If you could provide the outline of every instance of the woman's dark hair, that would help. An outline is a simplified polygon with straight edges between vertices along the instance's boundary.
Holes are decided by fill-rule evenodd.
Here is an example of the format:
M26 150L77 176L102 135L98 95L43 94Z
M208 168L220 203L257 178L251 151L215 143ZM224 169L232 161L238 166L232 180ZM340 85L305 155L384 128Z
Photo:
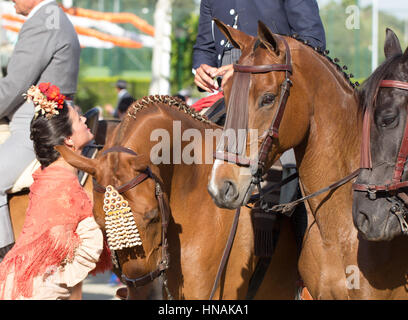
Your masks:
M33 142L36 157L42 166L47 167L61 156L54 148L55 146L64 144L64 139L72 135L72 122L69 116L69 110L67 104L64 102L63 108L59 110L59 114L49 119L42 115L40 115L35 119L33 118L31 122L30 132L30 138Z

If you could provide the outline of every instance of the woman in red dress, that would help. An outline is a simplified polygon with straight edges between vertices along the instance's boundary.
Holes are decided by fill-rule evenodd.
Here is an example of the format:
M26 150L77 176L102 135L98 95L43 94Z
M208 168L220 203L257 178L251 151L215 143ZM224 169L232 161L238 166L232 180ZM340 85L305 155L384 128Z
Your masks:
M41 166L33 175L34 182L30 188L30 200L23 229L16 243L0 264L0 299L77 299L81 297L81 283L89 273L102 272L111 268L109 255L100 229L93 218L91 201L79 183L77 176L77 170L66 162L53 147L57 145L65 145L79 154L83 147L94 138L85 123L85 118L79 115L76 110L66 103L58 88L47 83L43 83L38 86L32 86L25 96L36 105L35 115L31 123L31 136L36 154Z

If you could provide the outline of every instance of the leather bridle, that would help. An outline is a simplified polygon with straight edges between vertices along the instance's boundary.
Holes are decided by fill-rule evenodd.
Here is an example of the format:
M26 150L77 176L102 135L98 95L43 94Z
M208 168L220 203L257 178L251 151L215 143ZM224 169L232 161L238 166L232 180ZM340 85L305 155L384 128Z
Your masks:
M408 112L407 115L407 119L404 131L404 134L399 151L391 183L379 185L371 184L362 184L354 183L352 188L356 191L363 191L368 192L374 195L378 191L383 191L387 192L392 191L396 191L400 189L408 187L408 181L402 181L402 176L408 155ZM370 144L370 135L371 119L373 111L372 105L366 109L364 116L361 155L361 160L360 169L372 169L371 151ZM394 88L408 91L408 83L392 80L383 80L380 84L380 88Z
M132 279L126 276L123 272L117 259L122 280L130 287L140 287L149 283L159 276L163 276L163 285L166 290L168 296L171 300L172 298L167 286L167 280L165 276L165 272L169 267L169 263L170 259L168 249L167 231L170 213L168 204L164 197L162 181L153 173L148 166L145 171L141 173L126 183L120 186L115 188L119 193L123 193L131 189L140 184L147 179L153 179L156 185L155 192L156 198L158 202L161 216L162 232L161 238L162 242L162 257L155 270L137 278ZM127 147L115 146L106 150L102 154L102 156L112 152L122 152L137 156L139 155ZM93 179L94 191L102 193L106 192L106 188L98 183L95 179ZM111 253L116 255L116 251Z
M223 143L218 146L214 156L217 159L242 166L249 167L254 164L258 165L256 172L252 172L253 176L257 178L252 181L259 181L259 179L264 173L268 154L272 146L273 138L278 138L279 127L283 116L288 98L290 93L292 68L291 55L288 43L284 38L277 35L284 44L286 49L286 60L285 64L276 64L254 65L256 66L234 64L234 79L227 111L227 119L224 128L224 132L228 127L233 129L237 132L240 129L248 129L248 113L247 111L248 93L245 99L236 99L235 96L239 94L239 88L249 88L250 74L256 74L274 72L285 72L285 78L281 85L279 102L277 110L269 128L262 137L263 138L257 160L251 160L246 155L246 148L239 150L241 148L234 148L238 152L232 153L228 150L226 152ZM241 128L235 123L228 123L228 116L237 113L244 113L245 117L243 126L247 127ZM254 45L257 46L259 42Z
M408 156L408 105L407 108L407 117L403 136L397 158L392 178L388 184L371 184L353 183L353 191L363 192L367 192L370 200L376 200L377 196L377 192L381 192L385 194L394 193L408 208L408 196L401 189L408 188L408 181L402 181L402 177ZM363 122L363 131L361 153L361 160L360 169L372 169L370 132L372 113L373 115L373 105L369 105L365 110ZM403 233L408 235L408 225L405 218L408 212L404 206L399 204L398 201L390 201L394 203L391 209L392 213L396 214L400 222ZM408 82L404 82L393 80L382 80L375 96L377 96L379 88L393 88L408 91Z

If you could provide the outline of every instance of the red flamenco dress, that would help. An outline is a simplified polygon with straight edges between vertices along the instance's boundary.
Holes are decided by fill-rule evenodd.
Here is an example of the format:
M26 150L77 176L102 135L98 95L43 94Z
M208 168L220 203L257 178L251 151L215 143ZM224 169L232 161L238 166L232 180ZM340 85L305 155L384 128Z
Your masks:
M43 169L39 168L33 175L34 182L30 189L30 200L23 229L13 248L8 253L0 264L0 299L33 299L37 300L52 299L68 299L74 286L85 279L90 272L94 274L111 269L110 253L103 238L103 234L93 217L92 210L92 205L86 193L79 183L76 175L66 168L54 166Z

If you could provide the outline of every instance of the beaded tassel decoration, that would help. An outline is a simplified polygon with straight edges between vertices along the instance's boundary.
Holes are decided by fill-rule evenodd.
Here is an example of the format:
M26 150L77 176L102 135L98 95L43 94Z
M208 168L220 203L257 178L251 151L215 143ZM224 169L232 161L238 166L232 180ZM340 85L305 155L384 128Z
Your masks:
M120 249L134 247L142 244L141 238L132 213L127 201L123 199L123 198L115 188L109 185L107 186L104 198L105 226L108 244L112 254L112 261L115 266L119 267L118 263L115 256L115 251Z

